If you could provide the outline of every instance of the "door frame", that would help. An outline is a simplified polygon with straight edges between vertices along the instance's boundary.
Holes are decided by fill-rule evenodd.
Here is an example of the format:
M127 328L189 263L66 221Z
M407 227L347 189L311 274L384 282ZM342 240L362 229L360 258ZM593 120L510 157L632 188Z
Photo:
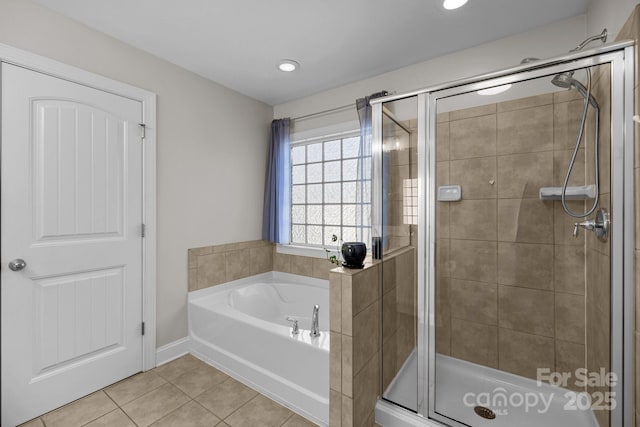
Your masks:
M11 64L51 76L137 101L142 104L142 117L145 131L144 135L142 165L143 177L142 198L143 196L142 215L145 226L143 242L142 267L142 320L145 326L145 332L143 336L142 361L142 370L145 371L156 367L156 276L157 252L156 191L156 94L151 92L56 61L52 59L0 43L0 62Z

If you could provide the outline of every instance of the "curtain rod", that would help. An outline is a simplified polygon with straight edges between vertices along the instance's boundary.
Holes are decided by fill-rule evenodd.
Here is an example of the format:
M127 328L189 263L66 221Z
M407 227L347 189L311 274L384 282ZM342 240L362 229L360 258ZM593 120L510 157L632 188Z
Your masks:
M356 108L356 102L354 102L349 104L334 108L318 112L308 114L293 118L290 120L293 121L302 120L317 116L319 116L344 110L351 108ZM389 95L389 91L383 90L370 95L371 99L387 96Z
M331 113L336 112L350 108L355 108L356 105L355 102L349 104L334 108L318 112L308 114L297 117L291 119L291 121L295 121L302 120Z

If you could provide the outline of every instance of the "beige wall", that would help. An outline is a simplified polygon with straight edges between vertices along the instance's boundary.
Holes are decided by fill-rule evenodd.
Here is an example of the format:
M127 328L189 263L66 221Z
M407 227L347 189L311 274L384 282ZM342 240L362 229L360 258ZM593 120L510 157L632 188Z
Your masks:
M1 0L0 5L0 42L38 54L102 75L152 91L158 95L157 132L158 206L157 345L161 346L187 335L186 299L187 295L187 248L260 238L269 121L272 117L272 108L93 30L27 0ZM242 173L238 173L238 164L243 164Z
M609 34L609 41L614 40L620 31L629 16L638 2L637 0L591 0L587 12L587 33L590 35L598 34L606 27Z

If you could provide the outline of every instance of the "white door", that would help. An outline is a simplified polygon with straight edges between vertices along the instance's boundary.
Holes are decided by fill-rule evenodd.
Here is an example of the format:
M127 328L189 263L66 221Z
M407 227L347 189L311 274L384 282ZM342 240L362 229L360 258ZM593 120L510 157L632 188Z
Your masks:
M142 245L141 234L142 202L142 141L139 126L143 115L140 102L2 62L1 203L1 333L2 426L11 427L142 370ZM12 272L8 263L17 259L25 260L26 267Z

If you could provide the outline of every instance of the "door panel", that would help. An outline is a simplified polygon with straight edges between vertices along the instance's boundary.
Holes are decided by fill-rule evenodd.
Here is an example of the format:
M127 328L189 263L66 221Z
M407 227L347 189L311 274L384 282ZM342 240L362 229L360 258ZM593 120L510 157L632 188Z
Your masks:
M142 212L142 142L138 125L142 117L142 106L139 102L19 67L2 63L2 198L1 202L2 278L2 426L11 426L32 418L142 370L142 241L140 235ZM26 268L12 272L6 265L17 257L26 260Z

